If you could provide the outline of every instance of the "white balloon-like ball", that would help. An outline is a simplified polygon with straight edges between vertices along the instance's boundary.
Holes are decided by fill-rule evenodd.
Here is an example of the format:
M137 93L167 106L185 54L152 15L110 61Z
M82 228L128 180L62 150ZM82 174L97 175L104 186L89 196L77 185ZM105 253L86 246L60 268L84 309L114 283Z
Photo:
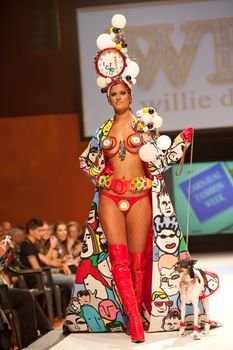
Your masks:
M126 68L126 70L127 74L125 75L129 75L133 78L136 78L139 73L139 69L140 71L139 67L137 63L133 61L130 61L130 62Z
M163 119L159 116L157 115L153 117L154 128L158 129L159 128L162 126L163 122Z
M111 23L113 27L120 28L124 28L126 25L126 19L124 15L120 14L115 14L112 18Z
M111 35L109 34L104 33L104 34L99 35L96 41L97 47L101 50L106 49L104 48L112 47L112 43L113 43Z
M144 145L139 149L139 156L143 161L148 162L153 161L155 159L156 155L156 150L154 146L152 144L148 143Z
M157 146L162 150L167 150L171 145L171 141L170 137L166 135L161 135L163 136L159 136L159 137L156 142L157 142Z
M105 78L103 77L98 77L97 80L97 85L101 88L105 88L107 86L107 82Z

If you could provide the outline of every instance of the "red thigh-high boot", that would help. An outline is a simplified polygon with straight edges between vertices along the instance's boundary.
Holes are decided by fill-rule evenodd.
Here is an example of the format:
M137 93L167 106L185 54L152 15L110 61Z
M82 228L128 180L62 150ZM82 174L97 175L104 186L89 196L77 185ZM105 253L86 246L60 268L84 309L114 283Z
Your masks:
M131 271L134 289L137 303L139 312L141 315L142 310L143 294L143 292L145 288L146 266L147 264L146 255L143 251L143 253L130 253L131 263ZM130 322L129 322L126 328L127 335L131 333L131 326Z
M131 261L131 270L133 282L134 289L136 297L138 307L140 314L142 310L143 295L143 293L145 286L146 268L147 262L146 255L143 251L143 253L130 253Z
M127 247L126 245L112 245L108 247L109 252L109 256L112 268L112 273L124 307L129 317L131 328L131 340L134 342L144 342L144 332L140 315L138 308L134 290L133 285L131 273L129 265L129 257Z

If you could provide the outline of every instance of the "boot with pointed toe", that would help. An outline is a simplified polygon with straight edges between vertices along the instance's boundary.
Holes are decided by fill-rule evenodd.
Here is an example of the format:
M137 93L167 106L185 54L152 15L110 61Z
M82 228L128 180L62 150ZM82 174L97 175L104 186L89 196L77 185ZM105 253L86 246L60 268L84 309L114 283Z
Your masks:
M126 245L111 245L108 250L109 252L109 258L111 263L112 269L112 273L124 307L129 317L130 327L131 341L137 343L144 342L144 332L142 323L138 307L134 290L132 278L129 263L129 257L128 250Z

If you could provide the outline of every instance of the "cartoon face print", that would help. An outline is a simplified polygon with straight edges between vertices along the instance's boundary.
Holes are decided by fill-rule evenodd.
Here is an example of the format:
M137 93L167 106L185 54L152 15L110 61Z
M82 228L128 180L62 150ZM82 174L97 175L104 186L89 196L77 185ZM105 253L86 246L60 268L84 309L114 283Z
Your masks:
M170 254L174 254L178 249L180 241L180 238L181 232L180 232L177 220L175 216L170 217L166 217L162 215L157 215L154 220L155 226L155 244L157 244L159 248L162 252Z
M92 238L91 232L87 229L86 229L83 241L82 250L82 258L87 258L93 255L94 251L93 243Z
M180 314L177 309L173 309L169 312L168 316L163 319L163 322L162 327L164 330L165 331L172 331L177 330L179 329L179 325L180 319L181 319Z
M78 314L80 311L80 304L78 298L75 297L71 298L71 299L69 307L72 313Z
M182 156L184 148L184 145L181 143L177 145L169 151L167 158L169 163L173 162L171 163L176 163Z
M77 295L80 305L85 305L90 303L91 297L89 292L87 291L81 291L83 292L79 292Z
M151 312L152 316L167 316L170 307L172 307L173 303L173 301L170 301L166 294L158 291L159 292L154 292L152 295L152 310Z
M158 197L159 208L161 213L162 214L167 217L174 215L174 209L169 196L167 193L163 193L165 194L160 194Z
M115 304L110 300L104 300L100 302L99 307L99 312L102 317L108 320L110 320L112 321L116 319L116 316L119 310L117 309Z
M177 232L177 233L172 230L168 229L165 229L161 231L156 238L156 243L161 251L167 253L172 254L176 252L178 248L180 239L179 238L180 231Z
M108 278L112 278L112 274L111 274L109 262L106 257L106 259L105 259L99 263L98 264L98 268L101 274L106 277Z
M179 276L178 272L174 271L174 268L168 268L162 267L160 271L161 278L160 281L160 286L163 291L169 296L171 296L177 294L179 290L180 274Z
M91 206L91 210L90 210L88 219L88 223L91 224L95 223L97 220L96 214L97 212L97 206L95 202L92 202Z
M152 182L152 192L159 193L161 190L161 181L155 176Z
M73 314L68 314L65 321L65 325L68 327L69 331L74 332L86 332L88 329L88 327L84 319L77 315Z
M96 147L92 147L92 149L91 147L87 157L91 163L95 164L98 156L98 151Z
M92 275L88 274L86 278L84 280L84 284L87 290L97 298L102 299L107 299L107 293L106 288L100 281L95 279Z
M99 246L99 250L106 251L107 249L107 241L104 233L102 229L101 225L98 225L95 232L97 236L98 234Z

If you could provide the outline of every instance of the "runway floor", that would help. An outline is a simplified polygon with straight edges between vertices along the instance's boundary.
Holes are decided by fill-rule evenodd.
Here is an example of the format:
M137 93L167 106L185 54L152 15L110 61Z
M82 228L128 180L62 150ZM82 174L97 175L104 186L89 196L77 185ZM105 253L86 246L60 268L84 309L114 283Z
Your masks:
M154 350L183 350L186 348L189 350L199 349L197 350L233 350L233 254L228 252L227 253L211 254L204 254L192 255L192 258L198 259L197 266L218 273L220 278L220 289L210 299L210 309L211 319L223 323L222 327L211 330L210 334L206 336L202 335L200 340L193 340L189 333L183 337L179 337L178 332L146 333L146 342L139 344L133 344L130 340L129 336L123 333L107 334L71 334L50 349L55 350L90 350L99 349L104 350L127 349Z

